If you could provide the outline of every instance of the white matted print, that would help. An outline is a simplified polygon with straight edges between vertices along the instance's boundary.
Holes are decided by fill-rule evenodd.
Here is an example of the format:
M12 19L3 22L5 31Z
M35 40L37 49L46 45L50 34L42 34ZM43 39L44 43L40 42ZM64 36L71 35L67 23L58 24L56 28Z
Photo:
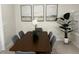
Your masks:
M49 4L47 5L46 6L46 21L54 21L56 19L57 15L57 7L58 9L57 4Z
M21 20L25 22L28 22L32 21L32 6L30 5L21 5Z
M44 21L44 5L36 4L32 7L34 7L34 14L33 12L34 16L34 20L35 18L39 21Z

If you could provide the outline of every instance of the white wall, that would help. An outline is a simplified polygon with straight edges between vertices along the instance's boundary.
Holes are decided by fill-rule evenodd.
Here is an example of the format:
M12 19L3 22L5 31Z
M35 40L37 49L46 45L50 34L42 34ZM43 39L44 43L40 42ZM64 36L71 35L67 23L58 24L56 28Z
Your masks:
M14 5L12 5L6 4L8 5L5 4L0 6L2 6L2 18L4 26L3 25L4 29L4 35L5 45L6 49L10 43L11 46L12 39L11 41L13 35L17 34L16 33L16 28L15 19L14 12L15 14L14 9Z
M68 12L72 12L79 11L79 4L59 4L58 7L58 17L62 16L64 13Z

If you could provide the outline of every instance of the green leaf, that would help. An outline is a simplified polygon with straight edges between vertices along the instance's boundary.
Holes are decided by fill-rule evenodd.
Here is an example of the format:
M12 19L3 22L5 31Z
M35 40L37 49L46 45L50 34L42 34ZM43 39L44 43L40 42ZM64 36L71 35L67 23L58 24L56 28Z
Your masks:
M63 32L66 32L62 30L60 30Z
M72 22L70 21L69 21L68 24Z
M62 24L63 27L68 27L70 25L66 24Z
M66 28L62 26L59 27L65 30Z
M69 30L71 30L71 28L66 28Z
M74 30L70 30L70 31L67 32L69 33L73 31Z
M60 18L60 19L64 21L64 18Z

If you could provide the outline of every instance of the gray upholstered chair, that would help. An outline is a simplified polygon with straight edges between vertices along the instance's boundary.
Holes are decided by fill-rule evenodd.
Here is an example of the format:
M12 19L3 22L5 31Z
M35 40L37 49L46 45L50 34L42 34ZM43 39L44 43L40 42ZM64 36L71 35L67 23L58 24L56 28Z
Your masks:
M14 35L12 38L13 43L14 43L20 38L16 35Z
M20 38L21 38L25 35L23 31L20 31L19 34Z
M54 44L56 40L56 38L53 34L50 39L50 44L53 49Z
M50 37L54 34L51 32L49 32L48 36L50 40Z
M54 33L50 32L49 31L49 35L48 35L51 47L52 49L54 45L54 44L56 40L56 36L52 34Z

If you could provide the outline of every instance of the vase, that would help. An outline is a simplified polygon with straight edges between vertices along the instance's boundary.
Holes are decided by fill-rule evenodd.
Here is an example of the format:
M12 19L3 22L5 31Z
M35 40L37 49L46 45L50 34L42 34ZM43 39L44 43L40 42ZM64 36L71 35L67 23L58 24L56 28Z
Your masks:
M68 38L64 38L64 43L67 44L69 43L69 39Z

